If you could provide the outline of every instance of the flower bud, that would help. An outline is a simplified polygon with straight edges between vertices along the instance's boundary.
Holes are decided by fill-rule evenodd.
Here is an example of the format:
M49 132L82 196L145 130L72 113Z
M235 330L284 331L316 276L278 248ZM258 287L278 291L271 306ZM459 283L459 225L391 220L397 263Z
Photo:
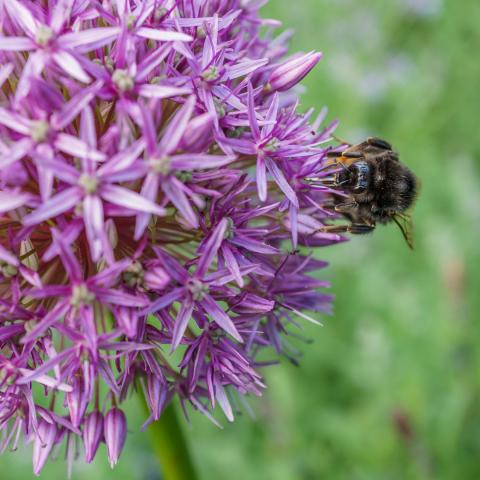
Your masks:
M110 466L113 468L116 464L124 446L126 438L127 430L126 417L122 410L114 407L105 415L104 426L104 431L105 441L107 448Z
M75 428L79 426L85 412L86 405L83 394L82 381L79 379L77 377L73 383L73 387L72 391L67 393L66 398L72 424Z
M150 290L157 291L163 291L170 281L170 277L166 271L162 267L157 266L145 272L144 279L145 286Z
M94 458L103 435L104 420L102 415L99 411L95 410L88 415L84 423L83 434L83 439L85 450L85 459L87 463L90 463Z
M211 113L206 113L193 118L187 125L185 132L181 141L180 146L183 150L190 151L200 151L211 142L211 135L214 122L214 117Z
M313 51L301 56L292 58L274 68L271 73L269 80L269 89L275 91L284 91L288 90L298 83L309 73L322 57L322 54Z
M132 338L136 336L138 332L137 328L138 324L138 315L133 309L129 308L120 308L117 310L116 319L118 324L123 332L127 337Z
M54 445L57 434L57 429L56 424L50 423L43 419L39 421L38 429L34 437L33 460L33 470L35 475L39 475Z
M147 394L146 398L152 415L154 420L158 420L165 404L166 398L167 389L165 383L160 380L160 379L153 375L149 375L147 379Z

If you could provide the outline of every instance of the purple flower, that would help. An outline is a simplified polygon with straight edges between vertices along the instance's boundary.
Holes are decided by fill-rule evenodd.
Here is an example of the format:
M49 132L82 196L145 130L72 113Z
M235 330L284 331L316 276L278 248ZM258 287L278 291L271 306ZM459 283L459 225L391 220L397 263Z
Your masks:
M0 323L0 452L16 448L22 436L33 443L33 469L38 475L52 451L64 443L70 466L81 438L87 463L93 461L101 441L106 443L110 465L116 464L126 441L127 422L120 403L141 384L150 411L145 424L158 420L173 397L209 417L218 406L232 422L243 395L260 395L265 386L259 368L276 362L276 358L264 362L264 351L296 361L297 348L287 334L331 311L331 297L323 292L330 285L315 278L315 272L326 266L301 247L332 245L345 239L322 228L332 217L330 187L318 180L333 173L326 154L335 147L326 145L336 124L322 127L324 113L311 122L313 111L299 114L295 94L289 90L315 66L321 54L297 55L285 60L287 33L274 38L275 22L261 20L257 12L263 2L237 0L185 2L124 1L104 2L61 0L37 2L6 0L0 3ZM46 398L40 404L33 392L39 383ZM180 360L175 364L168 352L174 351Z
M159 249L154 249L167 270L172 272L173 278L178 284L169 292L158 298L147 307L142 313L151 314L170 306L174 302L181 303L172 333L172 351L176 349L180 343L195 310L208 316L223 330L242 343L242 338L231 318L216 302L210 291L223 291L224 285L230 282L234 277L226 270L218 270L214 274L208 275L207 273L215 255L215 246L218 237L223 231L218 228L217 234L212 238L207 251L200 259L195 272L191 275L173 258ZM257 267L254 266L246 269L245 273L249 273Z
M179 109L174 118L170 120L160 143L157 145L153 126L154 122L151 113L147 110L143 112L144 135L147 142L148 157L145 163L145 179L141 192L144 197L152 201L158 196L159 186L163 192L166 199L174 205L191 228L198 228L198 219L193 207L188 198L195 200L199 197L174 174L178 172L187 172L198 169L213 168L219 167L232 162L234 157L196 153L188 154L172 155L178 148L180 143L186 132L187 125L194 111L195 97L188 98L183 106ZM151 215L147 213L138 214L135 238L140 238L148 223Z

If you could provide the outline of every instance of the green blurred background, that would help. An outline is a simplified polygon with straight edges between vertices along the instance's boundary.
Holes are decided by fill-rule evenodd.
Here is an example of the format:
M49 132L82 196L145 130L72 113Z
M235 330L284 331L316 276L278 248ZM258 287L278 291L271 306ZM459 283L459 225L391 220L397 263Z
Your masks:
M290 51L319 49L325 57L305 81L301 108L329 106L329 117L342 119L336 134L353 142L372 134L388 139L422 180L422 190L414 212L416 249L409 251L395 226L379 228L374 235L318 252L332 264L325 276L332 280L336 296L334 317L326 319L324 328L307 325L305 331L315 343L302 347L304 355L300 369L286 363L265 372L269 387L263 398L252 402L256 421L245 415L221 431L199 415L193 415L187 433L202 480L238 480L435 479L474 480L480 478L480 334L478 285L480 276L480 159L480 60L480 2L476 0L273 0L263 10L264 16L281 19L285 27L296 29ZM130 402L131 434L117 469L109 470L103 445L93 465L75 464L73 480L94 479L161 480L157 463L149 444L149 435L137 432L144 415L137 403ZM30 452L21 451L0 457L1 480L32 479ZM42 474L43 478L66 478L66 466L60 451L58 462L49 462Z

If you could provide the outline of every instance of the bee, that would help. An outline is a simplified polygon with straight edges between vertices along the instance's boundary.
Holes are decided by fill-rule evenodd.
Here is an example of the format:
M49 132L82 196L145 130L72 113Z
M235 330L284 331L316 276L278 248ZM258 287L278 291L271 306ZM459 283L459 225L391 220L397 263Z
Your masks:
M330 179L325 179L322 183L343 191L348 197L339 197L334 200L333 209L350 221L349 225L332 225L324 227L323 231L338 232L349 232L353 234L362 234L372 232L378 224L386 224L393 222L398 226L408 246L413 249L413 227L411 217L408 211L412 206L416 198L418 190L418 181L414 174L401 162L398 155L389 143L379 138L372 137L356 145L350 145L341 152L330 152L326 155L331 158L336 172Z

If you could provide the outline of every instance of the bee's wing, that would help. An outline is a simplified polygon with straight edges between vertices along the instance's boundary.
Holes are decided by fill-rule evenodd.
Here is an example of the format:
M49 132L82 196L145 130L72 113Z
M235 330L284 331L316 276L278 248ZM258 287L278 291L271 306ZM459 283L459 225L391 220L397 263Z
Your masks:
M410 249L414 249L413 240L413 222L410 213L396 213L392 215L392 220L396 223L402 233L403 236Z

